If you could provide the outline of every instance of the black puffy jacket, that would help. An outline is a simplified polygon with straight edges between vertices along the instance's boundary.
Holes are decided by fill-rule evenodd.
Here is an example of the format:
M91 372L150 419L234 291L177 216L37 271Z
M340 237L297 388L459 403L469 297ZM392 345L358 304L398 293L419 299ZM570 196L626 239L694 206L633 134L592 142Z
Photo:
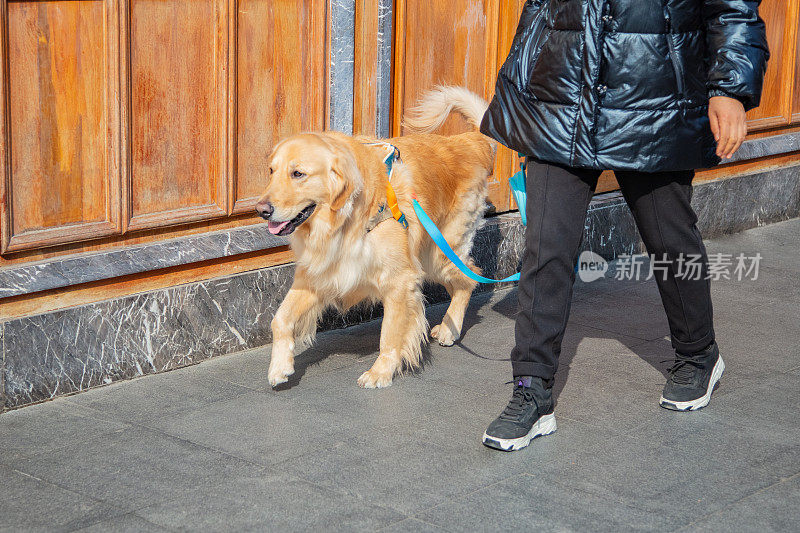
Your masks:
M768 54L764 23L758 15L759 0L529 0L525 5L509 57L499 72L495 95L481 125L481 131L517 151L548 161L576 167L651 172L709 167L719 163L708 117L708 97L722 94L740 99L748 110L758 105Z

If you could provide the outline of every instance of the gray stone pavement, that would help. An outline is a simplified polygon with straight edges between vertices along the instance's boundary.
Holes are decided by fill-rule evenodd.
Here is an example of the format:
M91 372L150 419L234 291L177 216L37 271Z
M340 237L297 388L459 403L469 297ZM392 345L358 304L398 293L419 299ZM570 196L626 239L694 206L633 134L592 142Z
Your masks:
M728 369L709 407L697 413L670 413L657 405L670 353L668 329L653 281L578 283L556 387L558 431L513 454L492 451L479 444L482 432L510 396L508 354L512 346L516 293L513 289L473 297L460 345L449 348L432 345L423 371L398 378L390 389L364 391L355 382L376 356L380 321L320 334L316 346L299 356L296 378L280 390L270 391L265 379L270 347L218 358L194 367L114 385L0 415L0 530L160 531L165 530L264 531L322 530L475 531L515 530L796 531L800 528L800 261L800 219L708 241L709 253L762 254L759 280L719 281L714 286L717 337ZM444 305L429 308L432 325L443 315Z

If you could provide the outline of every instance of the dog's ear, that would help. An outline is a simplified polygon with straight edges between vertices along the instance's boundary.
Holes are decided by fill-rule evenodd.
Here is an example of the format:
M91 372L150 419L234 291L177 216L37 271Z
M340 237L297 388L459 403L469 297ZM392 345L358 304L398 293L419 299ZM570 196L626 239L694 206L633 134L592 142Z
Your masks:
M355 191L359 190L360 186L363 181L357 164L354 156L349 149L337 149L331 165L331 178L333 182L332 188L330 205L332 210L337 211L341 210Z

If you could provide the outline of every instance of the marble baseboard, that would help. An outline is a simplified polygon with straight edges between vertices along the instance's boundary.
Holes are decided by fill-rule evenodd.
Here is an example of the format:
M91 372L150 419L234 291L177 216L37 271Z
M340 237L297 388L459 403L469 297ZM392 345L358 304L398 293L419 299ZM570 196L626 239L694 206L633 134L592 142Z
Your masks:
M642 252L644 248L640 238L632 215L621 193L615 192L595 196L593 200L586 221L582 250L592 251L610 262L621 255L630 255Z
M13 320L0 323L0 346L2 350L0 388L5 408L13 408L116 381L186 366L220 355L271 343L270 320L293 280L293 265L283 265ZM693 202L705 236L712 236L800 216L800 165L697 185ZM612 193L596 197L587 216L583 247L612 260L618 256L643 251L632 217L620 195ZM524 229L517 214L506 214L490 218L476 237L473 257L488 277L502 278L518 271L524 247ZM321 320L320 330L343 327L382 316L380 307L360 306L343 315L328 311ZM425 286L428 303L443 301L448 297L440 286ZM479 290L496 290L500 285L482 285Z
M745 161L775 155L783 154L800 151L800 132L791 132L762 138L747 140L742 145L730 161L730 163Z
M331 0L330 5L331 36L329 100L330 129L353 134L354 100L355 30L355 20L356 4L355 0ZM378 0L378 23L376 70L376 96L375 135L381 137L389 137L391 133L391 62L392 58L393 0Z
M767 224L786 220L800 216L800 164L782 167L747 175L704 183L694 188L693 206L699 217L698 226L704 237L709 237L738 232L751 228Z
M268 232L264 223L255 225L168 240L160 242L63 257L33 264L14 266L0 269L0 298L20 295L100 280L226 257L288 245L288 238L275 236Z
M3 333L5 395L8 408L86 389L114 381L172 369L196 363L211 357L269 343L271 339L269 322L292 282L293 266L285 265L234 276L180 286L13 320L6 322Z
M393 17L394 0L379 0L378 49L376 77L377 114L376 119L376 136L381 137L391 137L392 80L391 78L392 62L393 29L394 15Z

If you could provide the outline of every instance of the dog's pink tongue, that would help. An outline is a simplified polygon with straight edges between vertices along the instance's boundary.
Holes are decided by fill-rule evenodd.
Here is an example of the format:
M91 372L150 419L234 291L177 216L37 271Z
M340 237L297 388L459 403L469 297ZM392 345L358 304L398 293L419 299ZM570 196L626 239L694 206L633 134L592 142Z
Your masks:
M289 221L279 222L268 221L268 229L271 234L276 235L285 227L289 224Z

